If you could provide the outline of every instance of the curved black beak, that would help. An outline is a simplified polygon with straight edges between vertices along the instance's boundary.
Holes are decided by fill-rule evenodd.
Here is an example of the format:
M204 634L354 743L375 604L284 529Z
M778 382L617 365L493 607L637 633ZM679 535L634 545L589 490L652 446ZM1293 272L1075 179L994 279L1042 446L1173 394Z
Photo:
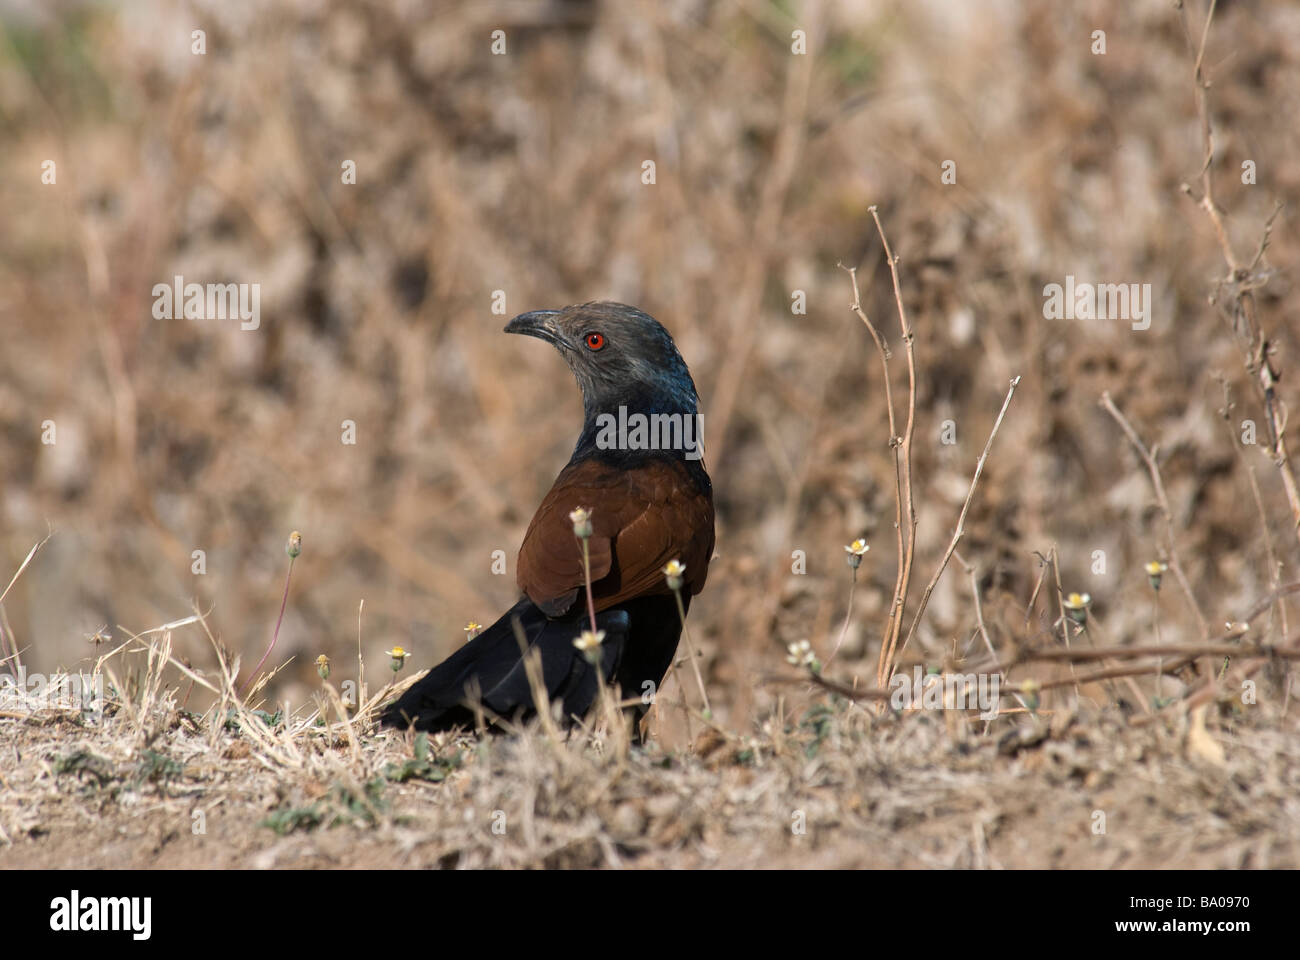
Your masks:
M561 311L555 310L538 310L517 315L504 327L504 332L532 336L557 345L561 342L560 330L555 322Z

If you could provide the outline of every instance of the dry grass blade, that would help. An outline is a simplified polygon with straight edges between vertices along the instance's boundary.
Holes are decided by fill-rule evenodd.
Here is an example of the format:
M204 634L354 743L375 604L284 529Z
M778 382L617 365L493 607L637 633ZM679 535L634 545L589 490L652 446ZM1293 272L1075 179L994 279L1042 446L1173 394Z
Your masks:
M30 549L0 596L0 610L3 610L3 604L5 599L26 568L32 561L42 546L54 535L50 532ZM21 655L16 643L7 630L0 629L0 641L13 642L12 649L6 652L5 643L0 643L0 664L12 659L16 666L21 667Z

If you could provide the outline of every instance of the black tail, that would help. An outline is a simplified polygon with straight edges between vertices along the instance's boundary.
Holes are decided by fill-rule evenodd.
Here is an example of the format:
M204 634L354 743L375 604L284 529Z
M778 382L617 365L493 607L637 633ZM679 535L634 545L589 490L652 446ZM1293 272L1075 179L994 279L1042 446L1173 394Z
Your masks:
M474 702L481 703L489 720L494 714L507 719L526 718L536 711L514 624L518 623L528 649L539 651L543 685L551 702L563 702L564 715L584 716L597 699L598 674L573 641L590 625L585 613L552 620L525 597L493 624L426 675L385 711L381 722L398 728L413 725L420 730L444 730L459 725L473 727L475 720ZM597 615L597 628L606 632L600 656L601 673L607 680L616 676L628 638L630 621L625 610L609 610Z
M476 724L474 703L481 703L489 720L494 715L509 719L528 719L536 710L514 626L517 620L528 649L539 652L543 684L551 703L562 702L564 717L585 716L598 699L598 673L572 642L590 625L585 610L552 620L525 597L496 622L432 670L386 710L381 721L385 725L431 731ZM671 595L642 597L597 615L597 628L605 632L600 659L600 675L619 684L624 697L641 697L646 710L676 652L681 626L675 600Z

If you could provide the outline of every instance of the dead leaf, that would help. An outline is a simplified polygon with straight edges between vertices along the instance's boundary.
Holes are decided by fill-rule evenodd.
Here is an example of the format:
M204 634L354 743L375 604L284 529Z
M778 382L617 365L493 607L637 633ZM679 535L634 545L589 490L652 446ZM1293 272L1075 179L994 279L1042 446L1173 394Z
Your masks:
M1222 745L1208 733L1205 723L1207 705L1203 705L1192 712L1190 725L1187 737L1187 750L1189 757L1202 760L1217 766L1225 766L1226 756Z

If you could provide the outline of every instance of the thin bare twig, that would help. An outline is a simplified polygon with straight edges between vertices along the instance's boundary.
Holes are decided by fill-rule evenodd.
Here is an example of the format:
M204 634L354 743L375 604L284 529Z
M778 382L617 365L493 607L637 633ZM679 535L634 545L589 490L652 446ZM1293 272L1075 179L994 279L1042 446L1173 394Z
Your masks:
M1071 619L1066 616L1064 605L1064 594L1060 574L1059 553L1057 544L1053 543L1050 555L1055 582L1059 622L1061 626L1066 649L1070 650L1071 632ZM1079 680L1074 679L1074 688L1076 703L1079 696ZM1074 677L1074 666L1071 661L1070 668L1071 676Z
M914 634L925 611L930 597L964 534L964 523L975 493L978 482L995 438L1020 380L1019 375L1011 380L1007 394L996 418L985 446L977 462L967 495L963 503L951 541L938 567L923 592L918 607L903 643L898 652L899 658L904 653Z
M1108 391L1102 393L1101 404L1119 425L1145 464L1149 474L1159 508L1165 521L1165 547L1168 565L1178 581L1196 618L1203 638L1210 636L1209 624L1200 607L1199 603L1180 562L1175 541L1173 517L1158 465L1155 459L1129 422L1114 403Z
M954 555L969 576L977 623L977 630L993 662L994 670L1004 683L1007 679L1007 671L1010 667L1004 668L1001 664L989 634L983 613L982 604L978 582L978 572L974 566L967 563L961 553L955 551ZM1020 702L1022 708L1027 710L1027 702L1017 694L1017 698Z
M850 571L852 575L846 613L834 646L831 653L827 658L826 663L828 666L837 654L847 633L852 617L854 597L856 588L857 568L853 567Z
M1260 525L1265 551L1270 586L1276 591L1280 586L1281 566L1276 555L1272 528L1267 515L1254 463L1249 461L1233 427L1231 419L1234 406L1227 377L1215 373L1215 379L1219 381L1224 397L1223 407L1219 411L1230 443L1238 460L1247 473ZM1284 637L1289 631L1286 602L1279 596L1277 603L1281 632Z
M895 587L881 646L881 660L877 670L878 683L886 649L894 632L894 624L899 618L899 608L907 545L902 519L904 502L902 444L897 432L894 403L888 362L893 356L885 341L863 309L856 274L858 268L848 268L840 264L850 275L854 298L850 308L866 326L876 346L881 360L882 380L885 397L889 432L888 443L894 454L895 476L895 516L897 567Z
M890 613L887 636L883 639L876 680L880 686L886 685L893 671L910 582L915 550L915 537L917 522L913 491L911 456L915 424L916 400L916 373L913 332L904 306L898 270L898 260L890 247L875 205L869 208L877 228L889 267L908 367L908 417L902 438L891 433L890 444L898 444L898 460L901 471L901 504L899 512L900 537L906 517L907 534Z
M265 652L244 683L240 691L241 696L246 693L274 648L276 644L286 608L290 587L292 572L297 555L294 544L295 537L300 544L300 538L296 531L290 538L290 544L289 563L282 598L282 603L274 630L272 639Z
M1258 249L1249 267L1243 268L1234 251L1220 210L1214 198L1212 168L1215 149L1208 100L1209 83L1203 72L1205 50L1216 3L1212 0L1201 33L1199 45L1194 46L1185 3L1178 0L1177 5L1189 54L1194 54L1193 75L1196 107L1204 146L1204 157L1200 171L1201 197L1195 198L1190 184L1183 183L1182 191L1197 202L1209 218L1229 272L1219 287L1227 290L1231 328L1242 351L1244 364L1255 386L1268 430L1268 450L1281 478L1292 516L1293 534L1300 540L1300 489L1291 462L1285 436L1285 406L1275 392L1279 376L1270 362L1270 343L1260 329L1253 289L1262 282L1255 272L1267 247L1273 223L1280 209L1277 204L1266 221Z

